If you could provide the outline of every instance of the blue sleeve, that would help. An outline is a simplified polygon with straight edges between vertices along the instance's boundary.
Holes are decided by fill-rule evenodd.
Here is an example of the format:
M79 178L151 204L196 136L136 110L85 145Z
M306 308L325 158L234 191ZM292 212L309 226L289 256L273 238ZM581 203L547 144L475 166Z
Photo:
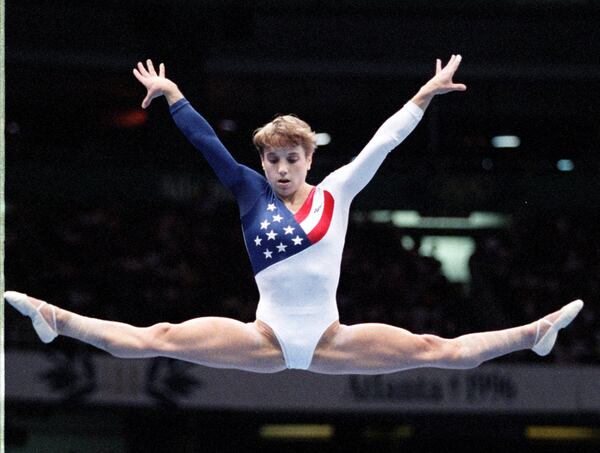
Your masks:
M220 180L233 194L238 202L242 215L251 209L260 193L264 191L268 184L265 178L252 169L238 163L220 141L212 128L207 122L191 105L186 99L181 99L170 107L171 114L176 124L193 146L200 151Z

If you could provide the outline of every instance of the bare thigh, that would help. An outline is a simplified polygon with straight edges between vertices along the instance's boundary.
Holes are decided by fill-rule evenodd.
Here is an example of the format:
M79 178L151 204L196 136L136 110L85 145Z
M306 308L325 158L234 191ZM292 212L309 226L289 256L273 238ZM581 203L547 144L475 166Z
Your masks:
M158 324L149 328L154 342L154 347L158 355L187 361L215 368L232 368L265 373L276 372L286 369L281 349L271 329L265 324L258 320L252 323L243 323L234 319L215 317L204 317L190 320L180 324Z
M329 328L325 333L318 344L309 370L320 373L331 374L376 374L389 373L414 368L430 366L443 366L444 360L455 354L455 342L432 335L417 335L403 329L384 324L371 323L349 326L337 323Z

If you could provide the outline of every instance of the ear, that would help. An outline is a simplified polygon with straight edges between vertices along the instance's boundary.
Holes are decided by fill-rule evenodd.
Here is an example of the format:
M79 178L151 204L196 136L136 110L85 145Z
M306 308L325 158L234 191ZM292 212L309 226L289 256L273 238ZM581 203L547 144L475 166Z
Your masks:
M312 159L314 153L310 153L310 154L306 156L307 166L307 170L309 170L311 169Z
M261 153L260 156L261 164L261 168L262 166L263 171L265 171L264 158L264 153Z

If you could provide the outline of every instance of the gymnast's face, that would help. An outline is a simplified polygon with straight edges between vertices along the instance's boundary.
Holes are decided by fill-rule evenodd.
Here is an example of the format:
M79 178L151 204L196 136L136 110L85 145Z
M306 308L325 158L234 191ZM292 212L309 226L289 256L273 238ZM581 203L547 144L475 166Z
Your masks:
M307 155L303 147L299 145L289 148L266 148L261 156L262 166L267 179L279 197L284 200L292 198L299 189L304 186L307 174L312 162L312 155Z

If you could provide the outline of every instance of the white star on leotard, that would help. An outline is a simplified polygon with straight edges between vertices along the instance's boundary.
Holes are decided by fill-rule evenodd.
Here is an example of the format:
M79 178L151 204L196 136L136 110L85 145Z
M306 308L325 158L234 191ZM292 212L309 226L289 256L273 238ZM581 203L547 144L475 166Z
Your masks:
M301 238L297 235L294 239L293 237L292 240L294 243L294 245L301 245L303 238Z
M254 240L254 241L256 245L256 246L260 246L262 241L262 239L257 235L255 239Z
M284 218L278 214L273 216L273 221L276 222L282 222L280 221Z
M272 258L272 253L269 249L265 249L267 250L262 253L265 255L265 259L269 259Z
M280 244L277 246L275 247L277 248L279 253L284 252L287 247L287 245L284 245L281 241Z
M291 227L291 225L288 225L288 227L284 227L284 230L286 235L289 234L291 235L295 229L294 227Z
M271 231L267 233L268 240L275 240L275 237L279 234L272 230Z
M261 226L260 230L265 229L265 231L270 224L268 221L268 220L265 219L260 225L261 225Z
M267 210L270 211L274 211L276 208L275 204L269 203L271 204L268 204Z

